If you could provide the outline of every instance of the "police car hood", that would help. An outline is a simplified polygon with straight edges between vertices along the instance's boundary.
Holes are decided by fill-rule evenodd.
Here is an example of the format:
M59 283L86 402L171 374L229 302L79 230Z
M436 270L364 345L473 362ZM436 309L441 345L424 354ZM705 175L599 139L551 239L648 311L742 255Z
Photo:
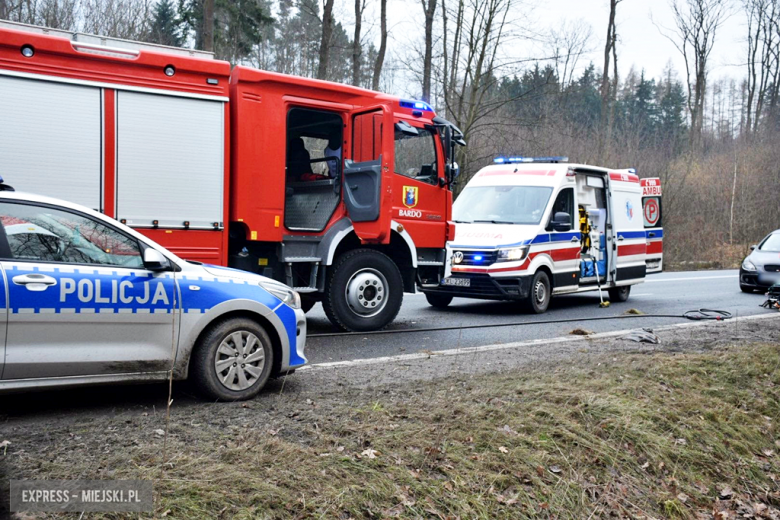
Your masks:
M484 248L489 249L508 246L518 246L529 242L535 238L539 230L539 225L494 224L490 223L457 223L455 229L456 234L455 239L451 242L450 247L455 248Z

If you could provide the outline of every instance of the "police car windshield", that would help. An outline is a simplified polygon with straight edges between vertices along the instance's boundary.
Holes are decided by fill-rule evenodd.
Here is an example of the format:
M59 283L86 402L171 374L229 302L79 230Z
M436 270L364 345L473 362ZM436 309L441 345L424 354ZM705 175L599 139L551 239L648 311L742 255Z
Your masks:
M552 192L552 187L508 186L481 186L477 187L468 187L462 192L453 205L453 217L455 221L466 223L492 223L503 224L536 225L540 223Z
M768 236L758 249L761 251L770 252L780 252L780 233L775 233Z

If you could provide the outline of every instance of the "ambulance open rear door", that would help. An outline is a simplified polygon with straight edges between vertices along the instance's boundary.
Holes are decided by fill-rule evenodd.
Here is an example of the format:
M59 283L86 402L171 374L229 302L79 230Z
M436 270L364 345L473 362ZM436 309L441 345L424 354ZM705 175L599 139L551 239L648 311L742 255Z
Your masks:
M641 180L643 213L644 225L647 242L647 255L646 259L647 269L647 273L661 272L663 267L663 242L662 209L661 202L662 190L660 178L646 178Z

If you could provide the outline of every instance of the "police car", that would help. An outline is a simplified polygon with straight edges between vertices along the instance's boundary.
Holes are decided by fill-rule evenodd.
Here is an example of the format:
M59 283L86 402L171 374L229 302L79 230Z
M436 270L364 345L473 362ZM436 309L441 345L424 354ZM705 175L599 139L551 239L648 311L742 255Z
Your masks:
M305 364L306 321L297 292L280 283L248 272L185 261L131 229L95 211L60 200L14 192L0 181L0 314L0 391L15 391L34 388L168 379L171 369L175 379L191 378L206 397L228 401L255 397L270 377L286 374Z

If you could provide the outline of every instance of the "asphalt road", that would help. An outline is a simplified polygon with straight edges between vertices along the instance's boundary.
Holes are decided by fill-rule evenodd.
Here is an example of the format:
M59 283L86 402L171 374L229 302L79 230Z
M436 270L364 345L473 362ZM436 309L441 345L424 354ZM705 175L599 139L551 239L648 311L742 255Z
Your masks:
M667 325L687 321L683 319L655 318L622 319L601 321L585 321L591 317L618 316L633 308L647 314L681 314L689 310L704 308L726 310L737 316L743 316L768 313L759 306L765 299L762 294L743 294L738 287L738 270L661 273L649 276L644 284L633 286L629 300L603 309L599 307L599 298L596 292L554 297L546 314L534 316L515 303L473 300L458 298L445 310L435 309L427 304L424 295L404 295L404 304L396 320L387 330L412 329L434 327L456 327L468 325L582 318L582 323L537 324L513 327L491 327L479 329L338 337L309 338L306 353L311 364L399 355L466 347L472 347L565 336L578 327L597 332L601 332ZM319 304L307 314L309 334L335 332Z

